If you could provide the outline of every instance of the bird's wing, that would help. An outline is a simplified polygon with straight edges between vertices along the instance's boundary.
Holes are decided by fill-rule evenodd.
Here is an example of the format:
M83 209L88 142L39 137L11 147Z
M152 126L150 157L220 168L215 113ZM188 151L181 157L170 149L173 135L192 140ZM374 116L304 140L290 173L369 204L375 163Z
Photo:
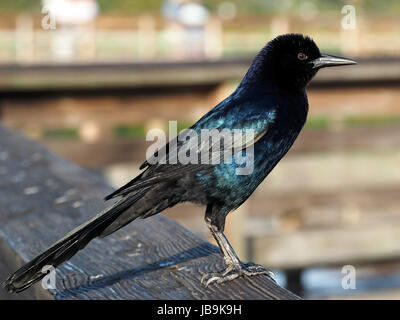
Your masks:
M210 164L215 164L219 163L226 152L233 154L254 144L265 135L275 118L276 108L272 103L267 103L261 106L256 106L250 102L242 103L226 99L205 115L196 123L190 128L185 130L178 135L178 139L174 139L162 147L150 158L143 163L140 168L142 169L147 168L143 172L128 183L106 197L106 200L132 192L152 185L158 182L165 181L188 173L192 171L196 172L205 168L211 168ZM190 164L170 164L167 160L171 154L174 146L177 153L192 150L201 155L204 152L208 150L210 157L208 163ZM230 143L224 143L223 148L216 148L216 144L220 146L221 141L217 138L214 142L211 137L211 143L204 143L201 138L202 130L216 130L219 132L226 130L232 133ZM199 139L182 139L191 130L196 133Z
M205 135L201 134L199 139L185 141L181 146L178 152L184 154L190 150L191 151L197 153L202 160L201 163L212 164L218 164L227 159L231 159L233 155L253 145L266 134L270 125L272 124L271 120L267 118L261 119L253 120L255 119L242 122L238 122L228 127L223 124L221 126L207 130Z
M228 130L232 133L238 133L240 130L242 134L232 135L232 147L238 151L253 144L257 141L267 132L267 128L273 123L276 116L277 102L266 94L267 98L262 101L254 101L248 100L244 102L230 97L224 100L206 114L197 122L191 127L180 132L177 138L173 139L163 146L148 159L141 164L140 170L158 163L168 163L167 159L170 159L170 151L174 150L178 151L182 149L188 150L190 147L197 148L197 152L205 151L207 144L200 145L197 147L192 144L196 142L192 140L191 143L184 139L180 139L180 137L184 138L191 131L196 133L199 138L202 130L218 130L219 133L224 130ZM210 150L216 144L210 144Z

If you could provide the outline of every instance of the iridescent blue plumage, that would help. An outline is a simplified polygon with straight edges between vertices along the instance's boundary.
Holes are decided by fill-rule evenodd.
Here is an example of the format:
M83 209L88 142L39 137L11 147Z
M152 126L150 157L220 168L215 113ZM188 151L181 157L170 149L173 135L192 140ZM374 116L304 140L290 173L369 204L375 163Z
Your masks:
M245 79L235 92L214 108L195 124L192 128L196 129L203 128L253 129L256 133L266 130L264 135L254 145L254 170L249 175L239 175L235 172L237 167L243 167L243 164L239 165L234 161L230 164L223 162L215 166L211 175L209 171L202 171L196 174L203 185L205 191L212 200L223 203L221 210L226 214L236 208L246 200L285 154L293 143L305 122L308 108L307 100L304 89L298 90L288 98L288 91L277 86L265 80L259 83L247 83Z

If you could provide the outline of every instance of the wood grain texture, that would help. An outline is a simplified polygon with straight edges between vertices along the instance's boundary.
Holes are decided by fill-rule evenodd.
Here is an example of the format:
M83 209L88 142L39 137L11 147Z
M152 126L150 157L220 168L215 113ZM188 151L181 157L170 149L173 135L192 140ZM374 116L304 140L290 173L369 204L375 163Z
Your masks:
M51 292L52 298L59 299L298 299L298 297L278 286L267 277L241 278L229 283L211 286L206 288L200 284L201 276L206 272L214 272L223 268L223 261L217 248L174 222L160 215L143 220L138 220L105 239L95 239L91 243L57 271L57 289ZM0 128L0 236L8 251L15 254L15 268L31 259L52 243L76 226L93 216L106 206L102 200L103 196L111 192L112 188L99 176L61 159L37 143L24 138L21 134ZM0 258L4 262L11 263L10 254L6 256L0 246ZM46 293L38 283L34 289L38 292ZM8 274L0 273L0 281L4 280Z

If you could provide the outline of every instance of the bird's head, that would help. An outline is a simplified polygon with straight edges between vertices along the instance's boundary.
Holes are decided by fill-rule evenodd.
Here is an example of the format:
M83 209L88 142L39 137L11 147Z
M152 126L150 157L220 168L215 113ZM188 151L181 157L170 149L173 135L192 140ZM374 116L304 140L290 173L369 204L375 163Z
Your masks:
M298 34L286 34L277 37L268 43L259 54L258 58L264 66L264 72L268 73L268 77L272 77L273 81L278 81L279 85L287 87L304 88L321 68L345 65L356 64L356 62L352 60L340 57L325 54L321 54L319 49L313 40L309 37Z

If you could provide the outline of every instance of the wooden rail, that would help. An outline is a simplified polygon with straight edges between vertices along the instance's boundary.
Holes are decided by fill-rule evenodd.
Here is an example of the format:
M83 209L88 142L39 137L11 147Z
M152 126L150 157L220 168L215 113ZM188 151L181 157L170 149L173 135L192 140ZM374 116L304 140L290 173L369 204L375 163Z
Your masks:
M0 298L93 299L299 299L295 295L277 285L267 277L241 278L229 283L205 287L200 284L201 275L207 272L214 272L223 268L223 261L216 247L195 235L181 226L161 215L143 220L138 220L105 239L95 239L82 251L57 270L56 277L56 290L46 291L38 284L21 295L8 295L1 287ZM36 142L29 140L18 133L7 130L0 126L0 281L4 280L10 273L32 258L71 229L90 218L105 207L102 197L113 189L97 174L87 171L55 155Z
M171 62L152 62L69 64L0 65L0 91L10 92L17 91L58 90L72 90L76 89L83 90L137 88L146 88L159 87L163 88L174 87L217 85L227 81L238 80L242 78L251 63L251 58L242 58L210 60ZM400 59L396 58L386 59L358 59L359 65L354 68L340 68L320 71L310 86L342 85L384 82L400 82Z

